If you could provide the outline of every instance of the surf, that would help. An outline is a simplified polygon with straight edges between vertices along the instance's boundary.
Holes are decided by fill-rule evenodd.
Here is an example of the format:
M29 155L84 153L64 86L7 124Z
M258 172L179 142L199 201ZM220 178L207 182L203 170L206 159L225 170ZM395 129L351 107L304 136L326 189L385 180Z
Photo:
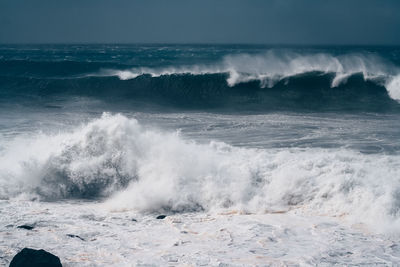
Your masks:
M364 154L345 149L294 148L290 149L256 149L235 147L222 142L212 141L202 144L183 137L177 132L168 132L142 126L134 119L119 114L113 115L107 113L98 118L72 130L55 134L41 134L18 137L4 144L0 156L0 195L2 199L25 199L45 201L61 201L65 199L101 199L107 209L116 211L127 210L148 213L171 212L175 213L190 212L225 212L231 210L238 210L244 213L262 213L274 211L292 211L321 216L345 217L349 221L363 223L378 231L396 231L399 219L399 173L400 159L398 155ZM376 217L382 218L377 222Z

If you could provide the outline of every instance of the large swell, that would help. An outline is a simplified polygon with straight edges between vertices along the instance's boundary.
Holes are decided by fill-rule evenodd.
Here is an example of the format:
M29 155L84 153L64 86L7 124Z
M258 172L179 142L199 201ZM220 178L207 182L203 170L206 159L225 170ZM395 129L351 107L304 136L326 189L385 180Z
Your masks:
M0 98L7 100L14 97L39 98L51 96L68 96L73 95L94 97L108 100L113 97L121 99L170 107L195 109L210 108L224 109L289 110L359 110L384 111L399 110L400 90L400 72L397 61L378 53L360 52L331 53L327 51L309 52L297 52L289 49L283 50L270 49L257 53L235 53L218 56L211 60L206 60L196 54L186 55L182 63L177 60L165 63L167 56L142 52L141 56L148 54L151 60L133 63L102 61L77 61L73 58L52 60L11 58L0 60Z
M348 78L360 73L365 81L369 80L374 81L384 86L388 85L392 80L399 77L400 71L396 66L387 62L378 56L358 54L350 54L335 56L326 53L308 54L300 54L286 51L286 52L269 51L265 53L254 55L242 54L225 56L222 61L212 65L201 65L174 67L152 68L136 68L121 70L106 69L94 75L105 76L116 76L123 80L133 79L139 76L147 74L154 77L169 75L180 75L189 74L194 75L217 74L222 73L228 75L226 81L228 85L232 87L238 84L254 81L258 81L261 88L272 88L280 81L293 77L309 73L324 74L334 74L330 86L337 87L347 82ZM395 95L395 88L389 86L389 94Z
M0 152L0 197L4 199L13 198L25 198L47 200L106 198L105 206L113 210L132 209L141 212L165 211L170 212L236 210L253 213L294 211L309 214L340 217L367 224L379 230L396 227L400 221L400 159L398 155L362 154L347 149L299 149L259 149L239 148L220 142L201 144L181 137L179 133L166 132L141 126L135 119L119 115L105 114L100 118L69 131L56 134L33 134L17 137L2 144L3 148Z

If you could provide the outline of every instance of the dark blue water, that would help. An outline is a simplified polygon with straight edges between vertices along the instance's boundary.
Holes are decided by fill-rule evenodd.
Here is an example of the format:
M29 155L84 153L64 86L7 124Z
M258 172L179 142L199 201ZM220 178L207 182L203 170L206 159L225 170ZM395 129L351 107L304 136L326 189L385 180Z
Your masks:
M390 85L391 80L399 79L400 47L279 47L223 45L219 46L205 45L57 45L13 46L0 46L0 102L7 102L36 104L57 107L49 102L76 97L88 97L134 109L144 108L149 106L167 109L196 110L210 110L222 112L320 111L355 112L398 112L400 107L397 101L398 82Z

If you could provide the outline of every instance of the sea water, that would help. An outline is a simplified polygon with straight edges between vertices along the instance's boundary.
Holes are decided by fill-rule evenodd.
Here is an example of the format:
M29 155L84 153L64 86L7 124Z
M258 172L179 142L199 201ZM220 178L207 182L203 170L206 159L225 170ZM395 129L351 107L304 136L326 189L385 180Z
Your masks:
M15 253L24 247L42 248L59 256L65 266L193 265L197 266L342 265L394 265L400 262L400 62L400 47L284 47L231 45L1 45L0 54L0 263L7 265ZM32 231L16 228L25 224L33 226ZM162 220L155 219L160 213L168 216Z

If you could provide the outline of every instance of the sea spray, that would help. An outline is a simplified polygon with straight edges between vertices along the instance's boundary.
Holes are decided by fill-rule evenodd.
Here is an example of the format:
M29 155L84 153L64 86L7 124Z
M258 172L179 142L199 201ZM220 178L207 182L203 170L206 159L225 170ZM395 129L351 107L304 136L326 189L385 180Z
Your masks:
M346 82L348 78L354 75L361 74L364 80L374 81L383 85L394 77L400 73L400 71L398 67L378 56L369 54L345 54L335 56L327 53L303 54L287 51L281 51L271 50L263 54L251 55L246 54L230 55L225 56L221 62L216 63L209 65L176 66L159 68L152 68L144 67L121 70L105 69L98 73L88 76L117 76L122 80L134 79L142 75L149 75L152 77L158 77L168 75L185 75L227 74L228 76L226 80L227 84L232 87L240 83L245 83L253 81L259 81L261 88L267 87L270 88L276 85L280 81L299 75L315 72L321 74L327 74L332 73L334 76L331 83L331 87L337 87ZM390 94L395 100L399 99Z
M396 226L399 220L400 200L400 157L396 155L364 154L344 149L295 148L291 149L255 149L234 147L222 142L211 142L207 144L200 144L182 137L177 132L166 132L141 126L136 120L119 114L107 114L73 130L53 135L34 135L17 138L6 145L0 156L0 170L1 198L19 197L23 194L31 198L37 197L43 200L59 200L67 198L88 199L103 197L107 208L114 210L132 209L141 212L184 212L189 211L240 210L247 213L261 213L275 211L294 211L314 215L341 216L355 222L365 223L379 230Z

